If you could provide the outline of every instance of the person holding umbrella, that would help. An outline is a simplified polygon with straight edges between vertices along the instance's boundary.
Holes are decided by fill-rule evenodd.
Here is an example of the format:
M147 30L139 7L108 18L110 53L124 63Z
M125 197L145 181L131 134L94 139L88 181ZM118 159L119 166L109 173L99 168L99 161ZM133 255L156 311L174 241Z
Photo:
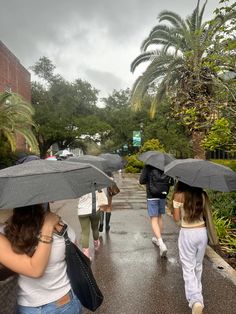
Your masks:
M17 277L14 275L19 274L33 278L37 278L41 277L45 270L51 253L52 243L47 244L42 241L39 241L37 246L33 255L29 255L24 253L16 252L12 246L11 242L7 239L4 233L5 219L3 224L3 220L0 226L0 266L1 282L0 305L1 310L5 313L13 313L16 305L17 293L16 283ZM59 221L59 216L53 213L48 212L45 216L45 218L41 227L41 234L47 237L51 237L55 226ZM9 286L8 285L12 286L11 291L8 290ZM7 211L12 214L10 210ZM8 289L3 289L6 287ZM10 217L8 214L8 218ZM12 285L14 284L14 288Z
M164 152L154 151L148 151L141 154L138 158L146 164L142 170L139 180L139 184L146 184L147 204L148 214L151 220L151 224L153 232L155 236L152 238L152 242L159 247L161 257L165 257L167 253L167 248L162 238L163 223L162 216L165 212L166 199L171 185L173 185L174 181L172 178L164 174L164 167L170 162L175 159L172 156Z
M184 281L185 283L185 290L186 298L189 304L189 307L192 308L192 314L201 314L204 306L203 299L201 277L202 276L203 260L208 240L207 231L204 218L209 206L209 202L207 194L203 190L202 188L190 186L178 180L172 197L173 203L173 219L180 224L180 229L178 242L179 254L182 267Z
M93 193L88 193L82 196L78 199L78 216L81 227L82 243L82 250L85 255L91 260L92 258L90 254L89 243L90 233L90 229L92 229L93 240L94 248L96 251L100 248L99 231L100 213L100 209L98 199L98 192L91 192Z
M25 259L34 257L37 253L38 247L42 246L51 248L45 257L46 263L42 261L44 268L32 274L26 270L20 272L18 283L19 288L17 302L17 313L20 314L44 313L57 314L61 313L82 314L82 306L79 300L72 291L70 282L66 272L65 249L65 245L64 232L67 231L71 241L75 242L75 233L71 228L57 219L57 224L54 222L54 228L49 229L49 232L42 227L47 216L52 215L40 204L15 208L12 215L7 222L4 229L5 235L11 244L12 250L16 253L23 255Z

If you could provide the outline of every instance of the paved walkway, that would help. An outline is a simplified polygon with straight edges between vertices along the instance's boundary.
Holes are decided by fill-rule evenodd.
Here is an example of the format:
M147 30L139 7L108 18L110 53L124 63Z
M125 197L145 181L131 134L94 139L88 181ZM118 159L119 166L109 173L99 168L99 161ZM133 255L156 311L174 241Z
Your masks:
M163 237L168 248L168 255L166 259L160 258L159 251L151 242L152 232L146 210L145 192L139 184L136 176L125 175L124 178L117 176L117 181L122 193L114 197L111 221L111 229L109 233L102 232L100 237L102 244L100 250L93 257L92 267L98 283L104 295L104 301L102 305L95 313L100 314L174 314L187 314L191 312L185 299L181 267L179 263L177 245L178 229L168 214L164 218L164 229ZM207 255L204 260L203 283L203 293L205 301L205 314L231 314L236 313L236 286L232 280L228 278L225 265L222 266L216 257L214 264ZM59 212L64 219L77 231L78 240L80 237L80 227L76 213L76 201L70 200L61 202ZM85 309L84 314L92 313ZM235 276L234 270L231 276Z

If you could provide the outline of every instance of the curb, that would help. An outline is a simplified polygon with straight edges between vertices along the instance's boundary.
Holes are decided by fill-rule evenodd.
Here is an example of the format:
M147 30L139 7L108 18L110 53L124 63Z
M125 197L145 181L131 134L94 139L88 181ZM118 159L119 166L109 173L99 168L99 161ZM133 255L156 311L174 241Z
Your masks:
M209 246L207 246L206 253L206 254L209 259L213 264L216 269L225 277L226 277L233 282L236 287L236 270L235 270L219 255Z

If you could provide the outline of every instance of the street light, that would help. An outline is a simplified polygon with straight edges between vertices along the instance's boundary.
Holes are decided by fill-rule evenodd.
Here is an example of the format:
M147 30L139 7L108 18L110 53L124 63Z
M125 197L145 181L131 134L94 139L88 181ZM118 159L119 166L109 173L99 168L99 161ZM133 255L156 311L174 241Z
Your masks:
M140 124L140 129L141 143L141 147L143 143L143 134L144 124L142 121Z

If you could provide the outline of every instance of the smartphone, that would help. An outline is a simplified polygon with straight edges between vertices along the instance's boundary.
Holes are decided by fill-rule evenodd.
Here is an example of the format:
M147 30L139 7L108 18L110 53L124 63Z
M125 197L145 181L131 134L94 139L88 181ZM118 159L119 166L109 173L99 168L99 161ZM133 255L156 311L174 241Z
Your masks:
M64 223L59 223L60 229L59 227L57 228L61 230L53 229L55 230L54 233L55 235L59 237L63 237L68 228L68 225Z

